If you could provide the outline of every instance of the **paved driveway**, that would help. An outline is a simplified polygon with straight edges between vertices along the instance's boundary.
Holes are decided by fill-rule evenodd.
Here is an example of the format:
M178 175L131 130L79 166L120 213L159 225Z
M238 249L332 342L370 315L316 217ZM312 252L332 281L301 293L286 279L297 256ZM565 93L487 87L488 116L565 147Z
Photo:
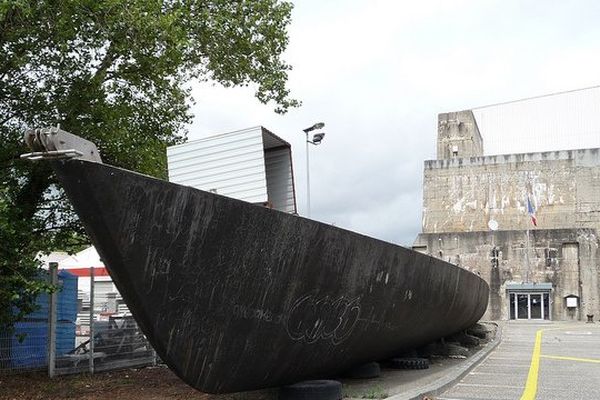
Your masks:
M443 400L510 399L534 400L600 399L600 324L551 322L510 321L503 325L503 341L484 361L453 387L435 399Z

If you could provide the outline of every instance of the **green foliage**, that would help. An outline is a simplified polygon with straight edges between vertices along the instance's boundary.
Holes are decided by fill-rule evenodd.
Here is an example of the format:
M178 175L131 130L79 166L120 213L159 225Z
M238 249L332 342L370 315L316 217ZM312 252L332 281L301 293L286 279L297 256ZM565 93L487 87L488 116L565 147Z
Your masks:
M276 0L201 1L185 0L0 0L0 328L11 325L14 320L10 311L16 305L27 311L38 293L49 288L35 281L38 268L34 258L37 252L55 249L75 250L88 240L71 207L46 164L20 161L18 156L27 151L21 141L25 128L60 124L61 128L95 142L102 155L104 162L162 178L166 177L166 146L183 142L186 137L186 126L191 122L190 105L190 82L195 79L215 81L225 86L254 85L259 102L274 103L276 112L284 112L299 105L286 88L288 66L280 58L288 43L286 29L290 21L292 4Z
M351 397L350 398L375 399L383 399L390 396L387 392L383 387L379 385L371 386L365 388L344 388L343 398Z

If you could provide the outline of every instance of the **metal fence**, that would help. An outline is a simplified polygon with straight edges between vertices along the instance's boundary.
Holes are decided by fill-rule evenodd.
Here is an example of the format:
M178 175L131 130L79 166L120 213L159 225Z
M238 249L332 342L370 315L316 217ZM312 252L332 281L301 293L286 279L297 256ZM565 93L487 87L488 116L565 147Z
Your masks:
M136 323L119 293L115 289L109 276L95 277L95 268L77 269L78 275L63 269L59 272L55 263L51 263L49 272L40 278L47 279L59 286L59 290L51 295L41 295L37 300L39 309L15 325L14 332L0 332L0 373L47 369L50 376L84 372L87 373L157 364L157 356Z

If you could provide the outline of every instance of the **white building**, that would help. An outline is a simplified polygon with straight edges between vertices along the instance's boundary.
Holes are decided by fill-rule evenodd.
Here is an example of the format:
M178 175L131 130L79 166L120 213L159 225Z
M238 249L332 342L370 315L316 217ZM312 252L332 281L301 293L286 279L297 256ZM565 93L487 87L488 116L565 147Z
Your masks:
M264 205L280 211L292 213L297 213L291 152L290 144L263 127L259 126L237 131L216 135L167 148L169 181L184 185L257 204Z

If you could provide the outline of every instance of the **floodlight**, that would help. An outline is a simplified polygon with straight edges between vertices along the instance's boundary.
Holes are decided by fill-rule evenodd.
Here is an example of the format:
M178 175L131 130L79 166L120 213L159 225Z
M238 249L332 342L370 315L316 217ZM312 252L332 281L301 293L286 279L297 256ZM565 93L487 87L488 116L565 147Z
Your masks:
M310 127L303 130L306 133L313 131L314 130L321 129L326 125L322 122L318 122L320 123L316 123Z
M325 135L325 133L318 133L314 135L312 141L313 144L316 145L320 144L323 139Z

